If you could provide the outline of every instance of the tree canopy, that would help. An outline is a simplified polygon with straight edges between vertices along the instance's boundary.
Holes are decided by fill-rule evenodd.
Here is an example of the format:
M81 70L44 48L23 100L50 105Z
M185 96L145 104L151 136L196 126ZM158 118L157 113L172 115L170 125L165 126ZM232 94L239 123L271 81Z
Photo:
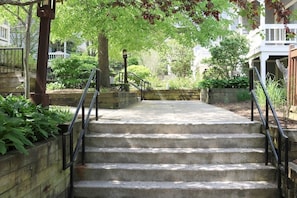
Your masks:
M210 67L207 73L203 74L208 78L220 78L227 79L237 74L243 74L244 66L246 62L246 56L249 50L249 47L247 39L245 37L235 34L227 37L223 40L217 45L211 48L210 47L211 58L205 62L210 64Z
M52 25L52 39L57 40L78 39L82 38L98 45L98 59L100 67L103 73L103 85L108 86L109 77L108 58L110 54L119 57L121 50L125 48L131 51L137 51L150 48L158 48L166 38L174 39L187 46L192 46L197 44L206 45L211 41L220 36L228 34L227 28L230 21L221 15L225 15L232 16L239 7L238 13L248 18L252 28L256 28L258 24L254 22L260 16L262 8L259 4L245 0L190 0L186 1L182 0L89 0L85 1L77 0L66 0L63 5L57 6L57 16ZM290 11L286 8L282 2L273 0L265 0L265 5L273 9L276 16L277 21L287 24ZM40 2L40 0L1 0L0 5L7 4L25 6Z

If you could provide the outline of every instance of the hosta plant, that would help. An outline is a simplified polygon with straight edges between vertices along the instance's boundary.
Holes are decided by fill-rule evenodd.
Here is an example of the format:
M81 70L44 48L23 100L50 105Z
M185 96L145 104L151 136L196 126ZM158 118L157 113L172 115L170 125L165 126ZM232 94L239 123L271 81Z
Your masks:
M58 134L59 130L58 125L63 123L67 121L65 115L70 113L65 111L65 112L47 109L42 107L38 105L35 105L28 100L23 97L19 96L14 96L10 95L6 97L0 96L0 153L3 154L10 150L16 149L22 153L27 154L26 146L32 146L34 142L49 138L54 136Z

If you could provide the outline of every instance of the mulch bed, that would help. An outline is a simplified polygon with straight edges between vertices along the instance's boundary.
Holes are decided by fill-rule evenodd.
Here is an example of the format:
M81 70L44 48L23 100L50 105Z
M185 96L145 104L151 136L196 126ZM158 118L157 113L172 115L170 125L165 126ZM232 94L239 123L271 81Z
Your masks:
M212 104L215 106L223 108L228 110L245 117L250 118L251 118L251 112L250 107L251 109L251 105L250 101L244 101L246 102L241 102L229 104ZM277 109L276 112L281 125L283 128L292 129L297 129L297 120L293 120L285 117L284 115L285 115L283 111L279 109ZM256 120L260 121L260 117L258 112L256 108L254 111L254 120ZM273 117L271 112L270 110L269 115L270 124L274 124L275 125Z

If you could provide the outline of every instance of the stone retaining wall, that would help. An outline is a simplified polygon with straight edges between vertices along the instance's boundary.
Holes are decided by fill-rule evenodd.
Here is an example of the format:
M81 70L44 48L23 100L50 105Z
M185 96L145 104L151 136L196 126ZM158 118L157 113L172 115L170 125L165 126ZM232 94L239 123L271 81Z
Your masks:
M69 169L64 171L62 167L62 144L61 135L46 141L40 142L28 149L29 153L27 156L16 151L11 151L2 156L0 154L0 197L7 198L11 197L16 198L64 198L68 196L69 178ZM77 137L81 122L76 122L74 130L75 137Z
M243 101L246 96L247 98L247 96L249 92L247 89L233 88L214 88L210 89L202 89L200 93L200 100L204 102L209 104L226 103L232 103L236 102Z
M67 197L66 195L69 182L69 170L65 171L62 170L62 155L61 142L59 137L58 137L47 142L40 143L29 149L29 155L21 154L15 151L0 157L0 197L31 198L35 197L42 198L63 198Z
M144 99L147 100L199 100L200 98L200 91L198 90L149 90L144 92Z
M107 92L105 93L100 93L99 98L99 107L101 108L116 109L123 108L131 104L133 104L139 101L139 98L137 93L120 92ZM77 106L81 96L83 90L56 90L54 91L50 91L48 92L50 100L50 105L57 105L72 106L76 107ZM93 96L93 93L88 93L86 99L86 105L89 105L91 100Z

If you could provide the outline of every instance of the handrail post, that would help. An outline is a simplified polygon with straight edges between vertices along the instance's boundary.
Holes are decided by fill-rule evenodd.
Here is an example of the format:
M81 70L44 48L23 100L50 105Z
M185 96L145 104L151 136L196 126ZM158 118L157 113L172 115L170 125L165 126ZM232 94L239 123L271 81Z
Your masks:
M82 108L82 128L83 132L82 141L82 148L81 157L81 161L82 165L85 165L85 143L84 138L85 140L84 136L85 138L85 107L84 105L85 101L83 101Z
M254 111L253 113L254 109L254 103L253 99L252 92L254 89L254 72L253 68L250 68L249 73L249 89L251 96L251 121L254 121Z
M265 128L268 129L269 129L269 122L268 124L269 120L269 112L268 101L266 97L265 111L266 111L265 117L266 115L266 124Z
M288 155L289 145L289 141L287 137L285 140L285 152L286 150L285 155L285 168L286 182L285 180L287 188L291 188L287 185L289 185L289 179L288 174L289 176L288 163L289 159Z
M100 70L96 70L96 89L99 93L100 89L100 80L99 82L100 78ZM98 99L99 97L97 93L96 98L96 102L95 106L96 110L95 109L96 113L95 111L95 118L97 122L98 120L98 107L99 109Z
M21 60L21 64L22 76L24 76L24 48L21 48L21 52L22 56Z
M73 158L74 156L72 155L73 151L73 128L72 130L69 137L70 138L69 142L70 142L69 148L70 146L70 164L71 162L70 167L70 197L72 198L73 196L73 181L74 183L73 176L73 166L74 166L73 162Z

